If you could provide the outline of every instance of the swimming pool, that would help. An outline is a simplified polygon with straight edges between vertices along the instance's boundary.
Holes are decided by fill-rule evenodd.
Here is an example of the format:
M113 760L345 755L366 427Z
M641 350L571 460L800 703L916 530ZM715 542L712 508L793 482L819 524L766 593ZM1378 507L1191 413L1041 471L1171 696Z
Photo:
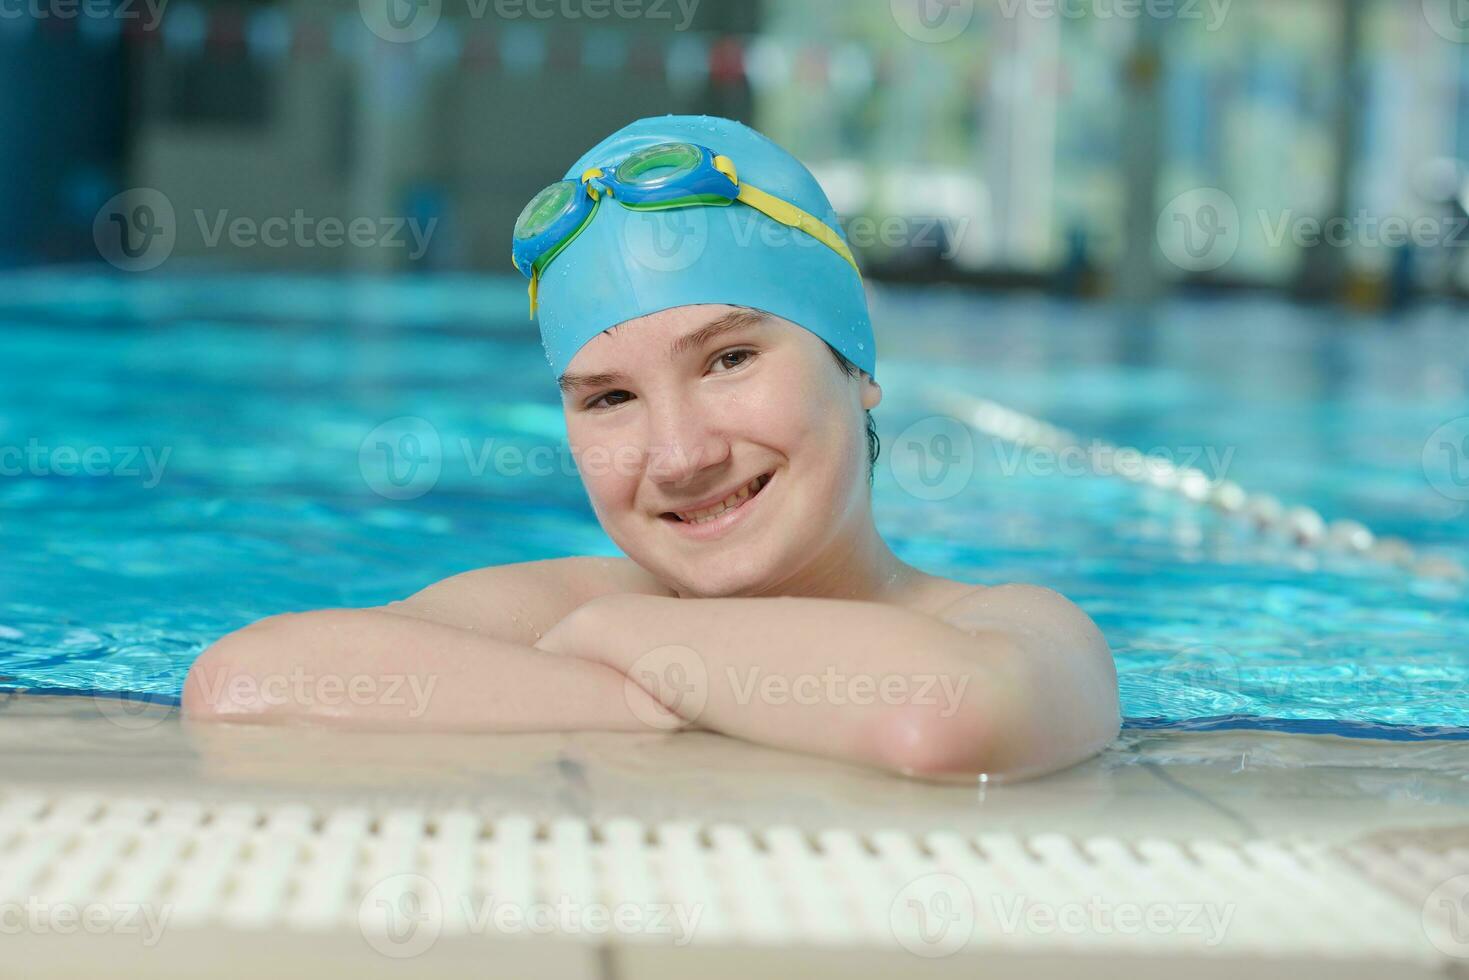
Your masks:
M0 277L0 466L0 689L64 694L117 693L175 701L190 662L212 638L267 614L331 605L368 605L400 597L446 575L488 564L616 550L599 529L564 450L560 407L517 281L443 278L395 282L208 275L151 278L56 270ZM951 290L879 288L872 298L886 398L875 414L885 443L875 486L878 524L901 556L932 572L977 582L1033 581L1062 591L1095 617L1117 654L1124 713L1131 727L1256 727L1384 738L1469 737L1469 603L1463 583L1408 574L1357 556L1296 547L1163 493L972 435L936 413L926 395L943 389L982 395L1083 434L1162 453L1334 518L1347 517L1462 562L1469 558L1464 486L1427 478L1422 457L1431 432L1469 412L1461 311L1428 309L1397 321L1299 309L1268 300L1178 301L1144 312Z

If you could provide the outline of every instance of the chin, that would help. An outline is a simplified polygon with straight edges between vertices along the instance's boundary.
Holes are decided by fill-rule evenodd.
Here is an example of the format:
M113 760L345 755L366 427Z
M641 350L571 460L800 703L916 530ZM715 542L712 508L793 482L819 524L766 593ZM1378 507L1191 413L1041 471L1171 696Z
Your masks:
M707 561L694 566L668 567L659 563L644 566L655 570L657 577L688 598L711 598L736 597L760 593L765 590L773 579L769 572L779 564L775 556L749 557L737 557L710 555Z
M735 597L756 592L764 580L763 576L725 565L717 568L687 570L673 578L679 591L689 597L710 598Z

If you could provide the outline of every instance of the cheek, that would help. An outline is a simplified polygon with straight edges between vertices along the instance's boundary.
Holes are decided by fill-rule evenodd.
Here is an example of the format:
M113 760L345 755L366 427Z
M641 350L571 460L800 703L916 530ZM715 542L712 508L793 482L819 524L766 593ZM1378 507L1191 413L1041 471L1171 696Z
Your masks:
M744 435L777 450L793 453L826 440L839 425L839 419L831 409L835 395L809 376L781 365L782 370L772 370L759 385L742 386L733 393L725 407L727 431Z
M795 414L796 407L786 395L772 387L757 390L741 391L731 395L724 405L722 412L724 419L722 427L729 435L751 440L778 450L785 450L794 441L798 441L806 430L806 421Z
M802 376L769 397L769 431L780 433L781 448L792 456L794 465L807 475L803 483L824 499L830 499L865 472L865 456L852 450L862 433L853 431L849 395L842 387L831 385L825 377ZM862 454L866 451L863 437Z
M635 448L615 441L595 438L573 438L570 442L578 473L587 491L589 498L599 515L624 505L633 498L638 478Z

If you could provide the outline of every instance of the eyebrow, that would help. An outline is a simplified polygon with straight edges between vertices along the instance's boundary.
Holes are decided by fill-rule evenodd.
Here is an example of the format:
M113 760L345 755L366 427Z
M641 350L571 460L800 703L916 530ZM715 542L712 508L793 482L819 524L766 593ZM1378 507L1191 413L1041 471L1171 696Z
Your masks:
M750 309L736 309L725 314L697 329L674 340L668 348L668 359L674 359L691 350L698 349L726 333L758 325L769 320L769 316L762 311ZM609 372L578 374L566 372L557 380L562 393L570 394L591 388L624 383L628 380L627 376L619 372Z

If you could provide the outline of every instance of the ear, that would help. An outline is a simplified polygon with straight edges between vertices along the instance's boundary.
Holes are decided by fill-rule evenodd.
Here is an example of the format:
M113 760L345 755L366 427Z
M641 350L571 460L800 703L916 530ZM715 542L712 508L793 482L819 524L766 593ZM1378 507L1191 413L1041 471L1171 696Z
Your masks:
M861 381L861 398L864 409L870 410L878 405L882 398L882 388L871 377L864 372Z

